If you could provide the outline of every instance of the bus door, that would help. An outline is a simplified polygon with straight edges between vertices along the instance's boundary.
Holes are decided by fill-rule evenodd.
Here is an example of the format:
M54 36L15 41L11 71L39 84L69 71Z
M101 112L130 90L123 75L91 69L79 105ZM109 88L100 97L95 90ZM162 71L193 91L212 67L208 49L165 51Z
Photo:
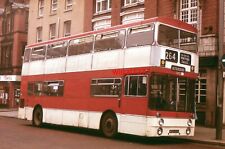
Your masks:
M147 75L126 75L124 79L124 93L121 97L120 105L121 111L120 124L121 124L119 128L120 130L121 128L124 133L135 134L141 134L145 133L146 122L147 102L148 104L147 95L147 85L148 79Z

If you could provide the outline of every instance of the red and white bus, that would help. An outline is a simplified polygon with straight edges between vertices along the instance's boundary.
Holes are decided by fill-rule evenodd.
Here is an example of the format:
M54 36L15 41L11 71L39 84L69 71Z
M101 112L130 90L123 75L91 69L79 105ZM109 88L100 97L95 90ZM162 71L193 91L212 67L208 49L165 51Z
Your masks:
M21 98L18 118L31 120L34 126L41 126L42 123L46 123L79 127L101 130L105 136L112 137L118 133L123 133L149 137L156 136L193 136L195 127L194 111L195 91L195 81L198 75L198 63L196 35L197 32L195 28L181 21L165 18L154 18L126 25L121 25L102 30L83 33L81 34L29 45L25 49L22 71L21 92Z

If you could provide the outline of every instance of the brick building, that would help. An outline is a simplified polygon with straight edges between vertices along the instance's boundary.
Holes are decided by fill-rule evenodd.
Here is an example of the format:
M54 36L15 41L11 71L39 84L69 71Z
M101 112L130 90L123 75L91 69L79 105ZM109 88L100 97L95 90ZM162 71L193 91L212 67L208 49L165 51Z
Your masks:
M22 54L25 46L27 42L27 37L28 15L28 0L8 0L6 1L1 1L0 6L1 4L0 15L0 24L1 29L0 34L0 104L9 107L16 107L17 103L20 93L20 78L22 62Z
M200 56L200 68L199 81L196 82L196 95L198 119L197 122L200 124L210 126L215 126L216 97L217 75L218 49L218 0L213 1L207 0L38 0L34 1L32 0L29 5L30 5L29 23L31 24L28 30L28 44L29 44L79 33L93 30L97 30L121 24L125 24L150 18L160 16L179 19L195 26L198 30L198 52Z
M218 39L218 0L213 1L201 0L133 0L85 0L90 2L86 6L86 10L90 10L85 14L86 21L85 19L84 29L85 31L96 30L101 29L120 24L124 24L149 18L158 16L163 17L168 17L172 18L179 19L195 26L198 30L198 52L200 56L200 69L199 80L196 84L196 94L197 108L198 118L197 122L200 124L210 126L215 126L216 114L216 97L217 75L218 51L218 47L217 43Z

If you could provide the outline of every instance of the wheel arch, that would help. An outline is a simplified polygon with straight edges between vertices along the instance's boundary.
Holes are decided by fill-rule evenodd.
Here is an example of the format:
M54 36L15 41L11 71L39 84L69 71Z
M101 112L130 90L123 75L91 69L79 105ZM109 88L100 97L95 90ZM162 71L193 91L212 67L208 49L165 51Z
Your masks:
M34 111L38 108L40 108L42 111L43 113L43 109L41 105L40 104L36 104L38 105L35 105L32 113L32 119L33 117Z
M101 116L99 125L99 129L100 131L102 127L102 123L103 117L107 114L111 114L115 117L117 122L117 126L118 126L118 118L116 114L113 110L109 109L105 111L104 111ZM119 128L117 128L117 129L118 129Z
M35 117L34 119L35 113L35 111L38 109L40 109L42 114L41 122L39 126L36 125L38 127L40 127L42 125L43 121L43 109L41 105L40 104L36 104L38 105L35 105L32 113L32 125L34 125L35 127L35 121L34 123L35 119L34 121Z

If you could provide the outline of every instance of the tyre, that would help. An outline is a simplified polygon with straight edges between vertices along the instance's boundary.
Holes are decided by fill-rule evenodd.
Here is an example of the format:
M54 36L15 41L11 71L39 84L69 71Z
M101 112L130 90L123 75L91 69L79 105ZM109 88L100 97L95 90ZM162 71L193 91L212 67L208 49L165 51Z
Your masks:
M33 118L32 122L33 126L40 127L42 124L43 116L43 112L41 107L36 107L34 110L33 114Z
M101 130L104 136L111 138L113 137L117 134L118 128L118 124L116 116L112 113L106 113L105 115L104 113L101 123Z

